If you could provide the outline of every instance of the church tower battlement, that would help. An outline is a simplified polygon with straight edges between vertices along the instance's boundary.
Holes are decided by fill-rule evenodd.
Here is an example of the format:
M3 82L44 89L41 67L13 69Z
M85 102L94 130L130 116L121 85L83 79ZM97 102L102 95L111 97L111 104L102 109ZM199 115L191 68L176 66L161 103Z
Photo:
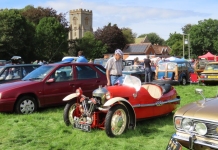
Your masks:
M70 10L69 13L70 29L69 36L69 40L82 38L83 37L85 32L88 31L89 31L93 32L92 21L92 10L88 10L80 8L81 9Z

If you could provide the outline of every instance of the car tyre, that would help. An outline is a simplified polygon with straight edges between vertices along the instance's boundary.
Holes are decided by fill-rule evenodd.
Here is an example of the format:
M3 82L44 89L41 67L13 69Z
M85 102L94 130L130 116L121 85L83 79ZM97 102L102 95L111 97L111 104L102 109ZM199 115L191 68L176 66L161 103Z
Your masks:
M32 113L36 111L38 106L37 105L35 98L31 96L24 96L20 98L19 98L15 106L15 112L19 114L28 114Z
M79 117L81 115L79 110L78 103L74 102L76 101L72 101L68 103L67 103L64 109L63 117L65 125L67 126L75 124L74 123L74 116L78 116Z
M128 113L126 107L123 105L118 104L118 105L113 106L108 112L105 119L105 130L106 134L110 137L114 137L122 134L127 129L128 121L129 123Z

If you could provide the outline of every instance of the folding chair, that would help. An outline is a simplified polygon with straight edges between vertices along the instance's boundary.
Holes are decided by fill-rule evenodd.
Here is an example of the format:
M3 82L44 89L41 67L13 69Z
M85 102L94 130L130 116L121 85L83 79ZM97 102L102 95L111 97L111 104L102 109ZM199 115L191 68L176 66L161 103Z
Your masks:
M194 83L198 83L199 85L198 74L196 73L190 73L190 84Z

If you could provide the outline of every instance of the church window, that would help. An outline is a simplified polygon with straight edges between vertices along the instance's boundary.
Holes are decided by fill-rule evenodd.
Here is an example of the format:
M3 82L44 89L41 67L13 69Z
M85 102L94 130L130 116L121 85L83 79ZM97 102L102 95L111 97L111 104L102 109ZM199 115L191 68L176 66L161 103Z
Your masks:
M77 18L75 16L73 19L73 24L76 25L77 25Z
M85 25L88 25L88 20L89 20L87 16L85 19Z

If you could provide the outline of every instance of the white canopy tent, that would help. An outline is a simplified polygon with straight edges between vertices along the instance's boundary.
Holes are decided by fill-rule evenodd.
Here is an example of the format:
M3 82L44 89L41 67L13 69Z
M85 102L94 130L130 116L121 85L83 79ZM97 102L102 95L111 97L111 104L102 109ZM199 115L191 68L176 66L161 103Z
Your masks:
M145 59L146 55L130 55L124 60L134 60L137 56L139 59L139 61L143 61ZM149 55L151 57L154 55Z

